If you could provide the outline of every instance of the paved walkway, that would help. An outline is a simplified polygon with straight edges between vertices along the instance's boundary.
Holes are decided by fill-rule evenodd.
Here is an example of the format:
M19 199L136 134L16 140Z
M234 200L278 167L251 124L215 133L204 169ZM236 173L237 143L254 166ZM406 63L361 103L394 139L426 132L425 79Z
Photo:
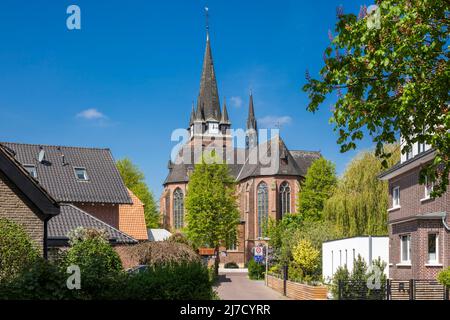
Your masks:
M248 279L247 273L219 273L219 284L216 289L221 300L284 300L289 298L283 296L279 293L265 286L264 281L257 281Z

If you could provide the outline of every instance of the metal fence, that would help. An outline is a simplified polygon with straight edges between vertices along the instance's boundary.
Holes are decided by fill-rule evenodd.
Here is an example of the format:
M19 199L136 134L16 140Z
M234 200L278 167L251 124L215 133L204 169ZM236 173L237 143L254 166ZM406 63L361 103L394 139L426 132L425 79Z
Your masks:
M449 300L449 288L446 287L434 280L420 280L412 279L410 280L390 280L382 281L379 287L372 289L367 285L366 281L339 281L338 296L339 300Z

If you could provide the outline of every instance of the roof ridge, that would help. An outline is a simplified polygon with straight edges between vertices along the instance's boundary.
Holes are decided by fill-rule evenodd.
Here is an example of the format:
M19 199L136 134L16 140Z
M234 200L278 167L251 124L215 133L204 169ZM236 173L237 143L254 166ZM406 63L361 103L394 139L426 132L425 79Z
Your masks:
M14 142L0 141L0 144L11 144L20 145L31 146L44 147L59 148L78 149L82 149L87 150L85 149L94 150L111 151L111 149L109 148L92 147L74 146L61 145L43 144L24 143L18 142Z
M99 219L85 211L74 205L70 203L60 203L60 206L69 206L85 214L104 225L105 225L112 229L129 238L134 241L138 242L138 240L114 227Z

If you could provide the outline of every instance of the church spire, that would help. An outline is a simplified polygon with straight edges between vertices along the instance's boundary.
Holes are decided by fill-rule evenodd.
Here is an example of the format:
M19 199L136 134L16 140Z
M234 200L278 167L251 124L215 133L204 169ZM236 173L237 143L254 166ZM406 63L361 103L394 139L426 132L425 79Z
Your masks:
M192 126L194 122L195 118L195 113L194 102L192 102L192 111L191 109L190 119L189 126Z
M207 30L206 46L203 63L202 74L200 84L200 90L198 99L197 108L201 108L205 121L211 120L219 122L221 118L221 114L219 97L215 72L214 68L209 35L209 26L207 21ZM205 7L206 15L208 18L208 11Z
M224 98L223 109L222 115L220 123L223 124L230 124L229 118L226 105L226 101Z
M255 116L254 108L253 97L252 93L250 93L249 109L247 123L247 128L248 130L252 129L257 130L257 122Z

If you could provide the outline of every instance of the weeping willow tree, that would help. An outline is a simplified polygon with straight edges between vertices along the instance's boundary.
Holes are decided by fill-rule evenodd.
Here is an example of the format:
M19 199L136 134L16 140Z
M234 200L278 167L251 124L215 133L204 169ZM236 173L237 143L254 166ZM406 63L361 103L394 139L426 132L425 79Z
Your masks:
M359 236L364 235L387 235L388 183L379 180L377 176L384 170L380 159L376 157L373 151L363 151L356 156L351 162L340 180L333 196L326 201L324 207L324 215L325 219L334 223L343 237ZM392 155L387 159L389 167L393 165L400 159L400 153L398 145L389 145L384 148Z

